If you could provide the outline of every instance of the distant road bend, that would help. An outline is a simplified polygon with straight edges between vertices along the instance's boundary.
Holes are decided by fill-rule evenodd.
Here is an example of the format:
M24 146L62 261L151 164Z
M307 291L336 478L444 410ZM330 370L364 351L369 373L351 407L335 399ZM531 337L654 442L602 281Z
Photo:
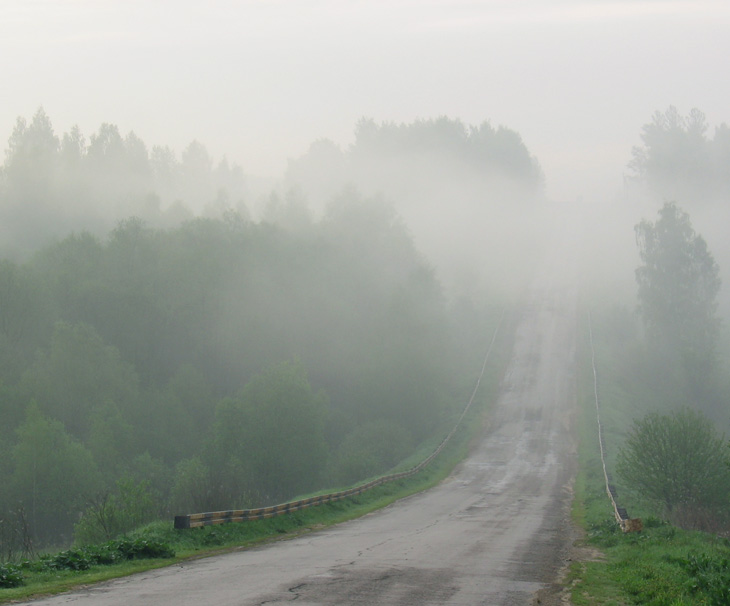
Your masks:
M570 542L568 510L575 455L571 426L575 407L575 298L573 290L557 280L561 273L552 262L535 282L518 326L512 359L504 378L500 396L479 447L440 485L359 519L290 540L276 542L253 549L198 560L121 579L36 602L47 606L65 604L113 606L198 606L202 604L240 606L277 605L295 601L300 605L342 605L351 604L420 606L426 604L471 605L530 604L540 589L541 604L559 604L554 582L565 560L564 553Z

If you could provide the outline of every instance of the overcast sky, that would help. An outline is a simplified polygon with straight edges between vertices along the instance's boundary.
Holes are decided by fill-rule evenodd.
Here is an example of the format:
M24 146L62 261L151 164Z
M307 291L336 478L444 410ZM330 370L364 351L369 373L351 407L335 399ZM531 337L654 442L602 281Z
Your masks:
M694 106L704 111L711 126L730 121L730 1L513 1L342 0L238 1L211 0L0 0L0 139L4 148L18 115L29 119L43 105L59 135L77 123L87 138L104 122L115 123L123 134L133 129L148 145L167 144L179 153L193 138L203 142L215 160L225 156L250 175L281 176L288 157L300 156L316 138L328 138L345 147L352 141L354 124L361 117L400 122L446 115L474 125L485 121L517 130L544 168L549 196L564 199L592 196L596 190L609 194L619 189L632 146L638 144L641 126L657 111L674 104L684 115Z

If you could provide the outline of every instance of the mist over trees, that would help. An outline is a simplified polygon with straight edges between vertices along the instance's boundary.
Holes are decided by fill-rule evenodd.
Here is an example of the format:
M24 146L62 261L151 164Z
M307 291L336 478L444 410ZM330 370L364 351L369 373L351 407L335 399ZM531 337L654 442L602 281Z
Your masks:
M727 284L728 278L726 272L730 271L730 248L727 244L727 225L730 220L730 129L725 122L711 129L703 112L694 108L685 116L675 106L670 106L665 112L655 111L651 121L642 127L641 144L633 148L631 161L627 164L631 175L626 180L626 192L633 200L653 212L666 202L673 202L692 215L692 221L711 249L720 267L720 275ZM725 290L719 294L718 304L722 316L730 318L730 292Z
M640 312L655 352L670 362L681 362L689 379L698 389L711 378L716 366L716 355L720 323L717 313L717 298L720 288L719 269L703 238L694 231L688 214L669 201L661 208L656 222L643 221L636 226L636 235L642 264L636 271Z
M544 178L537 159L531 154L519 134L505 126L493 127L487 121L478 126L466 125L459 120L443 116L436 119L418 120L411 123L380 123L364 118L356 125L353 142L346 150L326 139L315 141L303 156L289 161L285 182L309 200L327 200L349 184L366 195L382 195L391 200L406 223L417 246L435 266L448 292L460 294L484 290L521 288L525 272L529 272L544 231L541 227ZM499 250L510 263L498 262L493 253Z
M726 201L730 193L730 127L724 123L714 129L712 137L708 136L709 127L704 113L694 107L687 116L682 116L675 106L670 106L665 112L655 111L651 122L643 125L641 136L642 145L632 148L632 159L628 165L633 174L632 179L645 186L648 192L660 200L674 200L686 205L692 204L700 206L705 204Z
M410 203L417 203L418 197L440 182L443 187L458 180L472 180L494 190L497 184L504 188L511 187L533 195L542 191L543 176L537 160L531 155L518 133L503 126L496 128L485 122L478 126L465 125L461 121L443 116L437 119L417 120L408 124L384 123L378 124L372 119L363 118L356 124L353 144L344 151L331 141L324 139L314 142L307 153L299 159L289 161L287 177L292 183L300 185L307 191L321 190L333 194L348 183L373 189L373 193L387 188L399 198L406 195ZM431 196L420 204L434 202ZM495 197L504 192L494 191Z
M294 188L270 194L257 222L247 212L242 171L223 162L216 167L202 145L193 141L178 160L168 147L147 148L132 132L123 138L115 126L105 123L87 141L77 128L59 138L42 109L29 122L19 119L8 146L0 181L0 215L4 256L0 263L0 451L1 517L5 520L22 520L36 545L100 540L154 518L184 512L272 504L304 492L356 482L389 469L424 441L444 432L458 412L482 357L494 302L488 297L447 296L436 268L420 250L391 196L364 193L352 182L323 201ZM465 149L480 148L468 138L493 138L515 155L503 161L539 188L539 174L516 134L484 128L466 136Z
M634 269L636 296L630 308L614 309L603 318L606 354L616 393L608 396L625 409L617 425L617 440L625 440L617 458L616 471L647 512L688 528L711 530L726 529L729 521L728 443L722 434L730 421L728 350L730 345L725 323L729 299L722 289L722 273L730 263L730 250L727 246L728 195L727 180L730 157L725 150L726 124L716 128L714 138L709 138L706 117L696 108L685 118L672 106L665 112L657 112L641 132L642 145L633 149L626 199L645 217L633 226L638 259Z
M105 123L87 139L76 126L60 136L55 133L50 119L41 107L29 122L19 116L9 141L0 175L0 250L6 255L28 254L53 238L62 239L71 231L87 230L102 237L120 220L133 215L142 218L157 227L173 226L193 217L194 213L206 207L208 214L217 215L229 208L245 215L243 200L245 185L241 168L229 165L225 158L215 166L204 146L195 140L182 152L180 161L169 147L154 146L150 149L133 131L123 137L116 125Z
M644 195L643 206L659 212L655 222L645 218L634 227L641 265L636 269L639 308L653 356L659 366L666 365L681 375L689 397L698 399L691 406L698 406L714 417L726 417L723 390L728 339L722 318L730 313L730 294L721 288L722 278L730 264L730 249L727 245L727 221L730 217L730 208L726 203L730 194L727 177L730 164L727 124L715 127L713 139L707 136L709 128L704 114L695 108L686 117L671 105L665 112L655 112L650 123L643 126L641 135L642 145L634 148L629 166L634 174L631 180Z
M8 519L23 519L37 543L102 540L151 519L176 513L272 504L315 489L353 483L387 470L451 423L483 352L486 326L498 304L521 292L538 259L550 219L540 167L516 131L484 123L476 128L446 117L398 124L360 120L347 150L323 138L290 164L282 184L261 200L252 200L241 169L222 161L216 165L202 144L194 141L178 157L169 147L148 147L132 132L123 137L115 125L103 124L86 140L77 127L59 137L41 108L29 123L20 118L9 142L0 178L0 455L7 464L0 468L0 512ZM711 180L712 194L699 191L703 177L679 179L668 191L695 196L695 203L665 202L656 221L642 220L635 228L640 264L635 273L648 348L642 350L636 316L616 317L614 338L635 381L661 381L666 411L685 405L716 414L723 402L726 370L719 321L720 267L685 212L722 191L722 157L724 125L710 141L699 112L685 119L670 110L644 129L644 148L634 151L635 176L658 196L682 154L695 159L690 172Z
M677 525L716 531L722 526L716 522L727 515L727 498L730 493L730 468L726 462L726 441L716 430L711 421L698 412L686 408L669 414L652 413L634 422L624 446L618 456L617 471L639 496L653 505L657 511Z
M452 412L460 387L455 365L475 353L459 351L452 339L449 313L436 278L390 212L353 194L337 201L325 219L301 232L289 232L269 224L253 224L238 218L192 220L175 229L153 229L136 219L124 220L104 241L82 231L45 248L24 264L4 261L2 284L12 284L9 294L21 302L40 292L39 305L2 307L0 439L5 456L3 506L12 508L22 502L37 538L50 541L59 532L68 537L79 511L113 489L118 479L142 466L168 469L168 494L181 507L222 508L270 503L338 481L363 479L340 470L337 457L344 439L363 424L385 421L406 445L417 443L431 435ZM78 478L79 485L63 491L59 484ZM380 464L361 470L366 474L384 470ZM341 447L352 456L353 437ZM61 512L48 521L51 509Z

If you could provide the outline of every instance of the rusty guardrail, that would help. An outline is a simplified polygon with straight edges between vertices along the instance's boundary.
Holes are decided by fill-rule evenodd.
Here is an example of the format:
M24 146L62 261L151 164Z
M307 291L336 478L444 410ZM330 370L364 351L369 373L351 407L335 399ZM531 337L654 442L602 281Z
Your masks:
M345 490L262 508L199 513L175 516L174 525L175 529L184 529L235 522L242 522L269 518L311 507L341 500L345 498L359 494L382 484L404 478L415 474L428 464L444 447L445 440L435 452L424 461L410 470L382 477L358 486Z

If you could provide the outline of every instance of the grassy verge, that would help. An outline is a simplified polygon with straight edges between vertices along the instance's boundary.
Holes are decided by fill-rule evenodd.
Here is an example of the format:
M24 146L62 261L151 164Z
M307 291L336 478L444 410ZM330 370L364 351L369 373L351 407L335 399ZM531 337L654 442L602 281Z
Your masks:
M173 564L182 561L249 547L270 541L290 538L362 516L410 495L423 491L440 483L468 453L474 441L483 431L484 416L496 398L503 369L508 359L511 344L509 328L505 325L471 410L446 447L434 461L416 475L382 485L354 497L269 519L184 530L175 530L171 520L156 522L131 533L128 539L169 547L175 555L167 558L121 559L113 563L97 564L90 560L89 566L82 570L39 566L29 562L17 571L22 575L23 586L0 588L0 604L60 593L74 588ZM395 471L411 468L429 455L443 438L436 436L398 466ZM65 561L86 557L69 550L61 559ZM4 571L0 565L0 579Z
M579 381L580 421L579 472L576 480L573 518L585 532L583 546L590 548L595 556L572 562L568 578L572 587L571 598L575 605L607 605L641 604L675 606L695 604L730 605L730 541L705 533L684 531L651 517L620 495L620 503L627 505L631 516L644 516L644 530L640 533L623 534L616 524L606 492L599 453L592 371L590 363L590 345L586 337L579 346ZM598 363L602 421L612 424L604 433L609 451L609 472L619 444L617 439L632 420L624 411L630 410L630 398L620 384L621 376L616 374L617 361L606 358L611 355L609 350L599 349ZM587 335L587 324L582 332Z
M468 451L469 440L479 424L476 416L464 429L456 434L455 439L431 465L413 477L382 485L362 494L336 502L269 519L186 530L174 530L171 521L156 522L134 532L131 536L170 546L174 551L174 557L128 561L106 565L91 565L88 570L35 570L30 568L20 569L25 583L19 587L0 589L0 603L63 592L72 588L115 578L146 570L170 565L185 560L213 555L234 549L246 548L269 541L289 538L356 518L386 506L397 500L432 487L444 479Z

